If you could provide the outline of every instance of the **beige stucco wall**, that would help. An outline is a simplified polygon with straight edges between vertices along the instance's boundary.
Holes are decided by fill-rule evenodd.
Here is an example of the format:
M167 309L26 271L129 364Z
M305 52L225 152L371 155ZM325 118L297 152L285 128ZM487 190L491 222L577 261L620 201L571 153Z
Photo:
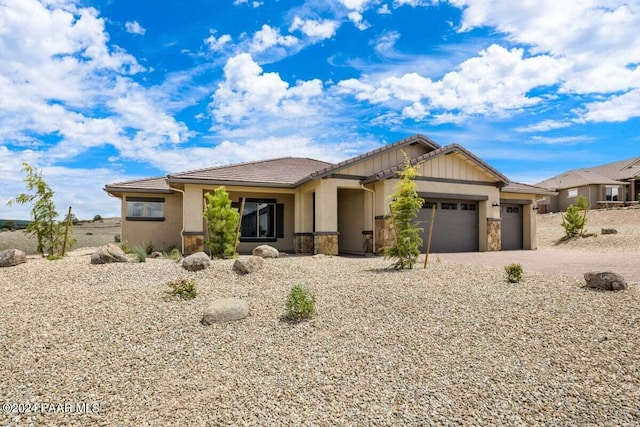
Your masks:
M531 204L523 204L523 248L528 250L537 249L537 217L536 213L533 209L536 205L536 200L540 197L535 195L530 194L510 193L502 192L500 196L502 200L509 201L509 200L518 201L526 200L531 202Z
M365 199L364 191L359 189L338 189L338 217L339 249L341 252L354 253L364 253L363 241L363 235L365 220Z
M145 247L149 244L153 245L154 250L165 250L171 247L181 248L182 212L182 196L180 193L170 194L131 193L125 193L121 205L121 216L122 220L121 229L121 239L126 241L130 247L140 246ZM164 213L165 221L128 220L126 219L127 211L126 197L165 198Z

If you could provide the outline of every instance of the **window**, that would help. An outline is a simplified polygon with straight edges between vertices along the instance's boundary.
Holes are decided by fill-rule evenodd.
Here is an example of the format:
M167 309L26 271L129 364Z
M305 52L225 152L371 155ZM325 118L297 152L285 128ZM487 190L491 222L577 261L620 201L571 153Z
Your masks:
M284 237L283 229L284 225L283 218L284 208L284 204L279 204L274 200L269 200L247 199L244 206L244 210L242 214L240 230L240 240L245 242L256 241L270 241L274 242L279 238ZM234 208L240 209L241 203L231 203Z
M578 190L577 188L573 188L568 190L568 198L576 198L578 195Z
M464 211L476 211L477 207L475 203L461 203L461 210Z
M607 186L605 192L606 190L606 196L605 200L608 201L618 201L618 187L616 186Z
M165 198L127 197L126 200L127 209L126 216L126 220L139 220L160 221L164 221L164 206Z
M444 210L457 210L457 203L442 202L441 205L441 209Z
M425 209L429 209L436 208L437 210L437 203L433 202L424 202L422 207Z
M506 210L507 213L520 213L520 208L518 207L507 207Z

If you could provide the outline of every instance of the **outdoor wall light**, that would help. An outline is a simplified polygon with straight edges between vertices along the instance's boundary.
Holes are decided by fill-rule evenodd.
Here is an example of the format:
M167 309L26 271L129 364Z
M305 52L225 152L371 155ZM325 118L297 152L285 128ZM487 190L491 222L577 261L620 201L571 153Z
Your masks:
M493 202L492 206L494 207L498 207L500 206L498 202Z

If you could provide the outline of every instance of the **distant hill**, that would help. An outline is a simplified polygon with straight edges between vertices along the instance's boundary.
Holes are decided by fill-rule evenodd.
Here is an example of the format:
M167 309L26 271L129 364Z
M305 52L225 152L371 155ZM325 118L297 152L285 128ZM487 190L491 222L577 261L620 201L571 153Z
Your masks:
M24 220L23 220L1 219L0 220L0 229L6 228L11 229L11 228L16 229L25 229L31 222L32 221Z

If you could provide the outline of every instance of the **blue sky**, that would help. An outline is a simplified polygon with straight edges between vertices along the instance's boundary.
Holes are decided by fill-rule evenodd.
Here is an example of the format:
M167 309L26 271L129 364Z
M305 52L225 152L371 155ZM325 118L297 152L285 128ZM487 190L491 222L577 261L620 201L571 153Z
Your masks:
M62 213L70 205L78 217L119 216L119 203L101 190L108 183L222 164L285 156L301 156L336 162L419 132L442 144L460 143L515 181L534 183L568 169L593 165L640 155L640 0L622 1L592 0L561 1L461 0L302 0L298 1L204 0L0 0L0 218L29 218L28 207L6 207L5 202L23 191L21 161L43 170L45 179L56 192L56 204Z

